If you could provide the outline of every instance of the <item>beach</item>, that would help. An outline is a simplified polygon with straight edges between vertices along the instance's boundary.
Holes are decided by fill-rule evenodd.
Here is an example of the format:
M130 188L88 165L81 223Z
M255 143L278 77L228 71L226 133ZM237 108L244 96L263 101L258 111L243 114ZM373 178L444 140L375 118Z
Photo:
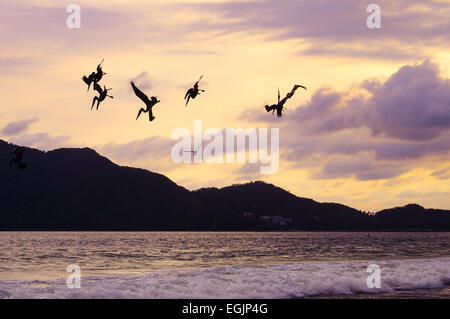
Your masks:
M0 271L0 298L138 298L161 299L197 298L201 299L232 298L284 299L299 298L448 298L450 294L450 254L448 250L450 243L450 233L371 233L321 232L145 232L1 232ZM68 289L67 279L72 273L67 272L68 265L77 265L80 270L80 288ZM368 287L368 265L377 265L380 269L380 288Z

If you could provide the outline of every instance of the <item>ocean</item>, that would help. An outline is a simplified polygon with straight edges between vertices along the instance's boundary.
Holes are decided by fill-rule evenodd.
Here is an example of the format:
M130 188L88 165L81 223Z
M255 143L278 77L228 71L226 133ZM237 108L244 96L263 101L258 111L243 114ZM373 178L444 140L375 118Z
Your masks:
M375 233L359 232L0 232L0 298L239 298L446 298L450 298L450 233L428 232L379 232ZM66 281L71 274L67 270L68 265L77 265L81 271L80 288L68 289ZM368 271L368 265L379 267L380 287L368 287L367 280L373 273Z

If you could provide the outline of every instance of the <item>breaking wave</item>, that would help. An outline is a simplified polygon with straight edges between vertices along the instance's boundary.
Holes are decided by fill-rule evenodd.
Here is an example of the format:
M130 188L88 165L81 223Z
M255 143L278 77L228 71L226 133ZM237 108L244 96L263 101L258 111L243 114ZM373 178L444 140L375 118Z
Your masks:
M129 275L125 274L115 275L82 277L80 289L70 289L66 287L65 279L50 281L0 281L0 298L159 298L203 298L207 299L224 298L269 298L298 298L319 295L335 295L365 293L382 293L401 289L438 288L450 284L450 258L437 258L433 259L418 259L360 262L323 262L273 265L250 267L237 266L158 271L142 275ZM365 282L370 273L366 272L368 264L378 264L381 268L381 288L370 289Z

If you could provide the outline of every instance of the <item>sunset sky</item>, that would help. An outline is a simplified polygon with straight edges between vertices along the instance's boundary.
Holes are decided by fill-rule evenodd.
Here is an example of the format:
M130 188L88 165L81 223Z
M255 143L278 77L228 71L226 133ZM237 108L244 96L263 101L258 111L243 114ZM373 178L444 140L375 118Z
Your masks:
M122 1L0 0L0 139L44 150L66 147L90 147L118 164L143 168L163 174L182 186L192 189L261 180L282 187L299 196L322 201L339 202L359 209L372 211L414 202L429 207L450 209L450 5L448 1L389 0L385 1L327 0L219 1ZM280 128L280 167L277 174L261 175L257 164L174 164L169 155L175 142L170 139L174 128L193 129L194 120L203 120L203 128ZM105 75L101 83L112 88L113 99L104 100L98 112L89 110L94 92L87 92L81 77L92 72L103 58ZM133 93L129 84L131 79L150 95L156 95L162 102L153 108L156 120L150 123L146 114L135 122L137 112L143 105ZM264 105L276 103L278 86L284 96L295 84L305 85L309 91L299 90L286 104L287 110L281 120L264 111ZM81 6L81 29L68 29L66 7L74 2ZM372 2L381 6L381 29L368 29L366 8ZM207 91L184 108L184 94L203 73L204 78L200 84Z

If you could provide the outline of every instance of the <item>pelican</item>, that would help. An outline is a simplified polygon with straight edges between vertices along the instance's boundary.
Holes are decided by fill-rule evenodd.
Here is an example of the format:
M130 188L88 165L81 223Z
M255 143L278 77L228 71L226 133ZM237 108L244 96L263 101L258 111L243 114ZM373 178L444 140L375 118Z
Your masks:
M99 97L95 96L92 103L91 110L92 110L95 103L96 101L97 103L96 109L97 111L100 103L100 102L104 101L106 97L109 97L113 99L113 96L108 95L108 91L113 89L112 88L108 89L107 89L105 85L103 90L100 85L98 83L94 82L94 90L95 90L99 93Z
M203 141L198 147L195 151L194 149L188 150L183 151L186 153L190 153L194 156L195 156L203 145Z
M104 60L104 58L99 65L97 67L96 72L97 70L96 77L96 82L98 82L102 79L103 75L104 75L108 74L104 72L103 71L101 66Z
M292 90L292 91L287 94L286 97L281 100L280 99L280 92L278 89L278 103L270 106L268 105L265 106L266 111L268 112L272 111L272 115L275 111L277 111L277 115L278 117L282 117L282 113L284 110L284 105L287 101L288 99L292 98L295 92L298 88L302 88L306 90L308 89L304 86L300 85L295 85Z
M22 170L27 167L27 164L21 162L25 148L20 146L18 146L11 152L12 156L9 163L9 169L10 169L12 164L14 163L18 165L19 169Z
M194 84L194 87L189 89L186 94L184 99L186 100L187 98L186 105L187 108L188 103L191 98L194 99L201 93L199 92L205 92L205 90L199 89L199 87L198 86L200 81L203 77L203 74L198 81Z
M152 113L152 109L156 104L160 102L160 100L158 100L156 96L152 96L149 100L148 96L136 87L133 81L130 83L137 97L139 97L145 104L147 109L141 108L139 111L137 115L136 120L138 119L142 112L146 113L149 112L149 121L153 121L155 118Z
M95 82L96 78L96 74L97 73L93 72L87 77L88 76L83 76L82 79L88 86L87 92L88 90L89 92L90 87L93 82Z
M97 67L96 72L92 72L88 77L84 76L83 75L82 80L88 85L88 89L87 90L89 91L91 84L99 82L106 73L104 73L101 66L104 60L104 58Z

